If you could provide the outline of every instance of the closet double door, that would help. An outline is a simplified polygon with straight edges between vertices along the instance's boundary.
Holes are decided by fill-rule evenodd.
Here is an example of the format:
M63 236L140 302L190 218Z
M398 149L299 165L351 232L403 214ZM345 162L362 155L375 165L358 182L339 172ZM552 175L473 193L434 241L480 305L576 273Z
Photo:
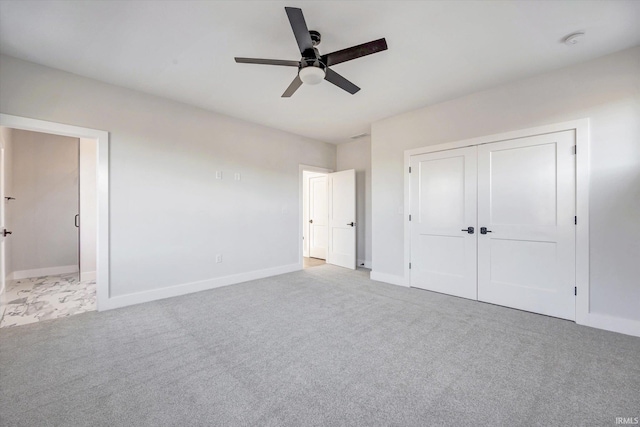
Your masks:
M411 156L410 196L411 200L410 244L411 256L411 286L566 319L575 320L575 179L574 130Z

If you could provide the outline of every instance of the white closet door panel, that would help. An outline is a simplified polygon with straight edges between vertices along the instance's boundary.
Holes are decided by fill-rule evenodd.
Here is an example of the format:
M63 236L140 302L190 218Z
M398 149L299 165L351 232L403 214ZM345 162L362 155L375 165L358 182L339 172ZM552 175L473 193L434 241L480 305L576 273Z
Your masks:
M465 148L412 156L411 161L411 270L411 286L477 300L476 269L477 256L476 249L476 181L477 177L476 160L476 147ZM464 230L469 227L475 228L473 235Z
M575 162L573 152L575 137L573 130L488 144L478 147L478 226L487 228L487 234L478 234L478 300L567 319L575 319L575 299L574 295L575 277Z

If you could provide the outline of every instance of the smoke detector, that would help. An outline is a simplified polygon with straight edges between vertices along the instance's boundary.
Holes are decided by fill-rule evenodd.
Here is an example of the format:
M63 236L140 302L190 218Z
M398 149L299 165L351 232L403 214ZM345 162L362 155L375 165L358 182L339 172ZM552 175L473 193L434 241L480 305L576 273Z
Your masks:
M563 40L564 43L569 46L572 46L582 41L586 33L582 32L575 32L565 37Z

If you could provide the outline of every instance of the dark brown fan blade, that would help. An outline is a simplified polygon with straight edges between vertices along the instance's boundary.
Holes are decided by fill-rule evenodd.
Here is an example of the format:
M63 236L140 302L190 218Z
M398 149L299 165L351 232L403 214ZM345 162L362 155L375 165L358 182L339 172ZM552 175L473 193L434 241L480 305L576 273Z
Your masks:
M291 97L302 84L303 83L298 74L295 78L292 82L282 95L281 97Z
M322 55L321 60L325 65L329 66L337 64L382 51L387 50L386 40L383 38L378 40L373 41L331 53Z
M292 28L295 37L301 53L303 57L314 57L313 46L311 37L306 23L301 8L284 7Z
M360 88L339 74L335 72L328 68L326 70L325 80L326 80L333 84L350 93L350 94L354 94L360 90Z
M265 59L253 58L248 58L236 57L235 60L238 63L260 64L265 65L291 66L298 67L300 66L300 61L284 60Z

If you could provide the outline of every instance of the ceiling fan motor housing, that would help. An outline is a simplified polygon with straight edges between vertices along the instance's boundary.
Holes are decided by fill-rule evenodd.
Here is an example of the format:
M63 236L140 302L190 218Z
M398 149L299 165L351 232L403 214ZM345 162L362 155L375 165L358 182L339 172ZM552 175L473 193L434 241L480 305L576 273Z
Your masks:
M310 30L309 33L311 37L312 43L314 47L320 44L321 40L321 35L318 31L312 30Z
M308 67L315 67L324 70L326 69L326 64L325 64L318 58L302 58L300 62L300 69L302 69Z

